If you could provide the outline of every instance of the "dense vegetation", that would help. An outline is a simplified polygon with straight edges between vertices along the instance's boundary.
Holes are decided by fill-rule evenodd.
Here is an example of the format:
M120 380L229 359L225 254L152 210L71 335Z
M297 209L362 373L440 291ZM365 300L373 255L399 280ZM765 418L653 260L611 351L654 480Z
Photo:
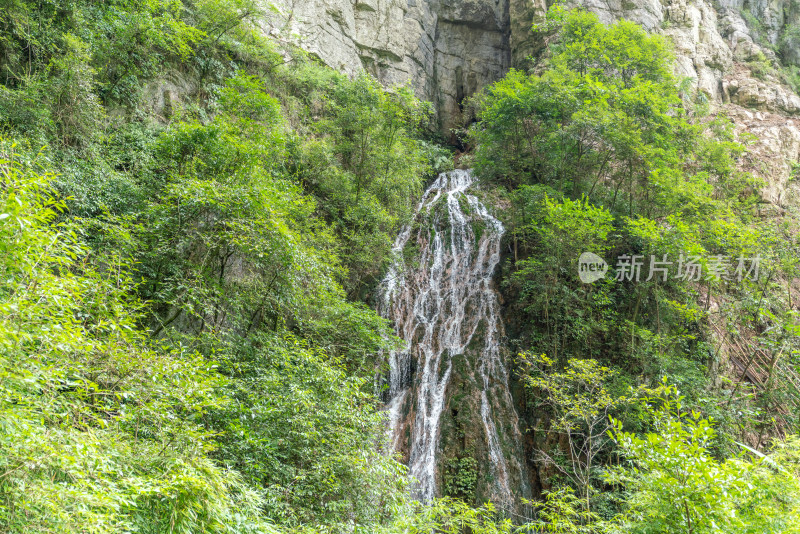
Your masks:
M741 170L747 141L723 115L709 116L706 99L689 91L690 84L673 77L669 43L626 21L605 27L593 14L552 9L535 31L550 46L532 74L514 70L473 102L481 121L471 130L476 168L487 183L497 184L510 252L502 274L514 344L523 353L518 372L526 386L528 428L561 435L560 447L540 437L529 453L552 474L541 484L544 491L575 491L583 503L582 524L599 523L627 509L625 532L784 532L797 522L797 504L774 496L749 500L767 487L748 481L739 456L776 448L777 455L793 449L795 441L770 443L771 438L797 434L797 326L786 282L796 277L797 231L791 222L763 216L758 194L759 178ZM579 281L578 258L587 251L607 259L611 274L591 285ZM760 257L760 276L734 276L740 258ZM602 467L623 457L639 469L622 477L610 476ZM668 273L648 270L653 260L672 262ZM641 265L639 276L629 267L637 256ZM761 524L761 516L778 521L782 526ZM695 264L694 275L686 276L689 263ZM642 439L620 429L647 435ZM791 476L780 483L797 484ZM776 506L767 511L758 503Z
M13 2L1 13L0 114L7 139L2 144L3 195L3 389L0 530L11 532L261 532L272 527L390 524L405 496L402 467L382 451L383 427L370 386L377 353L392 342L384 321L360 301L384 269L398 226L407 218L433 161L448 154L419 137L430 111L403 89L388 93L366 75L352 81L264 38L253 22L264 16L255 1L139 2Z
M403 88L386 91L367 75L351 80L326 68L257 26L266 14L255 0L7 1L0 13L0 275L0 531L43 532L512 532L518 528L491 507L447 499L424 506L408 500L404 469L385 449L383 423L371 384L380 353L395 343L385 322L365 304L389 260L394 235L409 217L425 179L450 166L449 152L431 140L431 110ZM706 263L711 255L761 252L772 284L785 280L794 241L756 216L756 179L736 170L742 150L725 120L705 118L672 77L666 44L626 22L607 28L589 14L555 12L539 32L554 42L541 74L513 72L478 99L475 163L485 180L503 186L514 256L504 270L518 320L521 377L531 389L531 409L589 453L567 468L523 529L548 532L790 532L798 522L800 444L789 438L764 457L768 437L796 431L795 413L782 410L795 351L794 323L774 290L756 284L620 283L581 286L572 267L579 252L690 252ZM751 329L774 358L767 389L754 391L738 382L714 386L708 315L712 298L723 329ZM734 440L756 432L759 438L745 457ZM594 428L605 429L600 446L586 446ZM537 460L559 462L557 452L542 450ZM468 498L469 484L458 482L457 492Z

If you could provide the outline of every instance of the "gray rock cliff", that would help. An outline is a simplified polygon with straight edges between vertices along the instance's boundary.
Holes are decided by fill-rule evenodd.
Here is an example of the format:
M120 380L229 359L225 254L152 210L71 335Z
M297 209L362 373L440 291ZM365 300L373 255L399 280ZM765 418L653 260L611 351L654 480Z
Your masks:
M552 0L276 0L277 13L268 21L272 31L288 34L304 48L329 65L351 75L366 70L388 87L410 83L418 97L435 104L443 132L463 125L462 101L501 76L514 64L521 66L528 55L541 52L530 29L532 22L543 15ZM768 179L764 199L783 210L787 199L798 194L790 190L791 163L800 160L800 98L786 84L780 72L769 65L780 59L784 65L800 66L800 31L789 31L800 26L800 5L792 0L571 0L571 5L582 6L598 14L605 23L625 18L640 24L649 31L665 34L675 45L678 76L691 78L696 91L707 97L716 111L724 111L735 120L740 131L756 134L760 139L752 149L761 162L761 175Z
M366 70L387 86L411 84L418 97L434 103L444 131L460 125L461 105L464 100L486 85L500 78L510 68L508 0L277 0L279 15L271 23L292 34L303 48L316 55L328 65L349 74Z
M571 0L567 5L584 7L594 12L606 23L622 19L634 21L649 31L667 36L673 44L677 62L676 75L691 79L697 93L705 95L712 105L712 112L727 114L735 123L739 132L753 134L758 138L750 147L749 169L766 179L767 184L762 193L765 201L781 210L793 207L798 194L792 180L792 164L800 159L800 98L787 84L782 70L773 66L779 63L788 68L800 66L800 41L792 37L793 30L800 28L800 5L791 0L599 0ZM530 31L531 23L543 16L550 0L510 0L510 42L514 63L523 63L526 56L538 52Z

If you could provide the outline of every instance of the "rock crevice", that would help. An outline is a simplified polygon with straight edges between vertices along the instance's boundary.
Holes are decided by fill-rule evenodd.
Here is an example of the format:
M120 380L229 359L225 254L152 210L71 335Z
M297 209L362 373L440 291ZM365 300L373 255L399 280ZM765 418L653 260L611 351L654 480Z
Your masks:
M438 111L441 129L445 132L463 125L462 110L463 100L504 75L511 66L509 0L315 0L300 2L296 0L279 0L276 4L281 14L269 22L295 36L302 47L332 67L351 75L366 70L386 86L411 85L419 98L432 102Z

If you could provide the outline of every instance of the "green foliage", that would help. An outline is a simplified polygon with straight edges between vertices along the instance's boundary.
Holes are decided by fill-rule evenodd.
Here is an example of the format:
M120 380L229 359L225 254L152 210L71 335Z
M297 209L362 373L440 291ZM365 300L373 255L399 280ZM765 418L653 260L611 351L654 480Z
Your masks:
M764 273L775 269L792 255L778 245L777 233L755 217L761 180L738 169L747 148L738 142L731 122L722 117L704 117L687 95L688 88L673 77L668 43L625 20L606 27L592 13L554 8L534 31L552 43L543 70L529 74L514 70L475 99L480 121L471 132L477 147L475 161L480 176L510 188L510 208L504 212L514 256L509 261L504 281L520 349L546 354L562 364L572 358L591 358L612 364L636 379L657 380L665 375L687 387L687 394L713 406L713 398L704 392L709 354L702 311L725 294L750 295L759 290L746 281L736 287L720 279L687 285L671 276L668 280L648 278L649 258L677 260L695 255L705 271L720 257L761 257ZM579 282L577 260L583 252L597 253L610 264L610 275L592 285ZM615 257L640 255L646 261L638 282L613 279ZM699 289L705 292L704 302L697 298Z
M550 431L558 433L567 447L566 451L539 451L539 459L547 465L552 465L579 488L583 508L588 515L591 510L592 483L596 473L598 458L609 441L610 413L626 404L626 397L614 395L609 389L610 383L617 373L591 359L582 360L572 359L563 370L557 370L552 360L545 355L534 356L522 353L521 358L525 368L525 382L550 413ZM557 501L546 501L554 506L557 502L569 507L569 494L562 494Z
M562 487L556 490L547 492L543 502L535 503L537 519L526 524L519 530L526 532L565 534L599 534L606 531L607 526L595 513L586 510L584 502L576 496L570 487Z
M366 391L363 379L348 376L345 367L320 350L309 347L307 343L287 335L282 339L267 335L242 341L242 349L221 363L222 372L232 379L230 392L233 402L213 414L213 425L221 430L220 449L213 455L224 464L236 469L253 485L263 485L266 489L265 514L281 524L299 525L304 524L319 525L335 523L345 516L356 525L378 524L392 515L392 510L401 504L405 496L405 469L390 456L378 451L383 450L384 419L376 409L376 399Z
M0 459L1 530L116 532L270 532L274 528L375 532L402 519L412 525L418 512L406 501L404 469L385 450L383 422L370 384L377 354L394 343L384 320L356 298L366 296L389 259L392 239L411 212L427 173L453 165L449 151L421 139L431 111L403 87L388 93L367 76L351 80L268 38L257 24L268 6L249 0L147 0L137 3L70 0L43 2L10 1L0 14L0 119L3 128L22 140L12 169L25 176L41 167L53 172L35 230L47 238L43 245L31 234L14 242L4 268L36 271L36 279L8 277L8 336L26 334L25 348L3 356L3 376L9 376ZM16 322L29 307L39 314L35 330ZM13 187L3 189L14 206Z
M583 513L597 512L610 519L633 486L618 487L600 499L591 499L591 487L601 487L598 466L613 457L613 444L607 443L608 415L613 413L630 433L653 431L646 408L616 405L623 383L658 383L663 377L679 385L698 415L680 423L687 434L666 425L647 437L634 456L647 459L654 478L640 479L630 503L641 513L623 527L615 524L602 525L588 516L561 524L550 517L551 528L649 532L698 532L716 523L741 528L721 518L752 504L738 484L753 484L750 476L734 477L738 460L723 460L739 437L755 432L759 441L780 426L790 429L796 389L778 384L797 374L781 356L796 346L784 334L786 299L770 295L770 276L794 278L791 262L796 239L757 217L761 180L740 170L748 139L735 134L732 123L722 116L708 117L700 95L692 97L688 83L674 79L671 52L667 42L626 21L604 26L592 13L553 8L534 31L550 45L540 69L533 73L513 71L473 100L480 120L471 130L477 170L485 180L507 188L503 216L511 252L502 273L511 331L521 352L548 356L522 359L519 370L532 391L523 416L530 428L559 433L561 446L538 452L538 460L554 467L578 493ZM706 274L717 259L761 256L762 277L758 284L710 278L691 283L674 279L647 279L649 258L664 258L674 261L694 255ZM744 331L771 361L763 387L743 395L739 382L716 381L721 347L745 342ZM579 282L577 260L584 251L596 253L611 264L608 277L591 285ZM614 278L614 257L640 255L646 261L637 282ZM695 463L719 474L720 479L686 479L682 489L665 467ZM686 490L695 530L665 530L656 517L677 521L681 501L675 492ZM570 379L584 377L601 390L584 402ZM786 504L764 514L779 523L792 517ZM707 435L703 426L712 413L719 429ZM724 317L730 331L713 338L719 327L717 316ZM553 499L568 513L570 498L560 494ZM742 523L755 532L763 527L751 517ZM702 519L699 512L719 499L719 505ZM714 484L730 494L728 501L709 487ZM614 377L602 374L609 367L619 371ZM779 313L761 314L766 307Z
M581 348L588 354L592 353L589 336L597 320L605 319L592 308L593 301L602 305L602 299L607 299L602 288L594 294L584 286L575 287L578 273L577 257L587 250L601 255L609 249L608 241L612 228L613 217L606 209L594 206L584 199L574 201L567 198L553 200L550 195L558 193L540 185L532 186L523 185L513 192L513 239L532 253L516 262L515 269L507 284L517 290L526 313L533 317L546 317L549 324L537 350L544 350L558 360L565 351Z
M154 344L136 324L143 305L131 295L132 283L119 255L97 256L79 242L79 227L68 223L52 224L64 206L54 199L49 176L25 170L10 151L15 147L2 144L6 156L0 163L4 186L0 202L2 263L0 374L0 529L9 532L198 532L256 531L265 527L258 518L261 496L243 484L238 476L213 464L206 455L214 446L211 434L199 423L204 414L227 403L220 390L225 381L215 372L213 363L186 349L171 349Z
M385 532L405 532L411 534L426 534L432 532L447 534L460 534L464 532L470 532L476 534L509 534L517 530L510 519L499 519L499 513L490 502L478 508L471 507L460 500L454 499L440 499L418 509L415 513L400 515L398 520Z
M747 60L747 64L753 76L758 79L764 80L769 76L776 73L771 61L768 60L764 53L759 51L756 55Z
M478 476L477 467L477 460L472 456L468 455L461 458L453 458L448 460L445 466L444 483L444 493L448 496L460 498L464 499L468 501L473 497Z
M251 0L11 1L0 11L0 122L21 144L0 143L0 281L0 530L11 532L439 532L508 533L518 529L489 503L477 509L452 498L422 505L407 499L404 468L386 452L383 422L372 387L376 355L394 345L387 323L364 304L389 260L395 232L409 219L425 178L452 167L452 153L424 136L433 114L404 87L386 91L369 75L349 79L266 36L257 23L271 6ZM621 407L620 384L667 375L688 388L692 401L709 410L719 398L702 392L710 350L703 333L704 310L688 285L579 284L574 263L581 252L690 252L703 258L773 249L767 267L788 269L794 245L751 224L759 181L736 169L745 148L736 142L730 121L704 117L702 100L693 108L672 74L668 44L627 22L605 27L591 14L554 9L537 31L555 39L547 70L538 76L514 71L476 100L481 119L472 132L479 173L512 190L501 194L515 256L505 286L525 344L552 357L533 360L522 378L571 451L550 457L581 495L560 487L535 506L536 519L521 529L551 532L670 531L687 518L700 525L708 517L733 532L791 532L796 520L798 445L791 439L755 460L717 458L719 438L705 418L675 410L656 415L646 405L618 415L627 430L643 430L645 435L614 433L632 466L608 479L632 496L617 522L600 520L592 491L607 448L606 415ZM742 310L763 322L762 345L775 353L774 369L794 366L793 317L744 287ZM477 481L476 460L467 455L445 465L445 492L470 500ZM770 376L769 393L756 406L764 429L781 397L782 378ZM731 289L708 282L706 295Z
M711 448L715 435L712 421L693 411L685 411L676 388L663 384L654 390L645 390L642 400L648 413L653 417L654 431L641 437L622 431L620 423L615 423L614 437L633 466L629 469L620 468L610 473L609 482L624 484L631 494L621 528L626 532L732 532L797 532L800 503L798 499L797 442L795 438L777 445L775 453L769 457L758 453L754 460L743 457L721 461L714 457Z
M409 89L401 88L392 94L386 93L373 78L363 75L350 82L341 77L330 87L323 87L326 93L320 104L324 107L324 118L314 126L324 136L306 146L302 163L307 176L305 186L320 199L320 206L328 220L335 221L336 231L342 238L349 275L345 285L351 295L361 295L367 287L374 284L385 268L395 229L409 219L415 199L421 191L421 179L429 170L425 149L438 166L444 165L441 153L434 152L411 137L430 111L413 97Z
M683 205L687 185L700 180L722 188L733 180L741 180L732 164L739 150L716 125L691 124L686 118L676 84L669 67L671 54L662 38L647 35L640 27L625 21L609 26L601 25L593 14L581 12L563 12L555 8L549 15L558 37L547 69L542 75L528 75L514 70L503 80L490 87L476 102L482 120L472 133L479 146L476 158L477 169L486 177L503 176L514 185L543 183L578 198L584 193L603 202L613 212L657 217ZM708 140L703 131L707 127L714 133Z

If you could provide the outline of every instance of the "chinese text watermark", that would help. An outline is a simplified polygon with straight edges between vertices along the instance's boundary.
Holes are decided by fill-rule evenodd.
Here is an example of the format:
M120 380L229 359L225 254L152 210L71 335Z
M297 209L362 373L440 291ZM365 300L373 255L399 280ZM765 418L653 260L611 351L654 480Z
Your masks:
M716 255L704 259L698 256L680 254L675 262L666 254L660 255L631 255L625 254L618 257L612 274L617 281L647 282L652 281L665 282L670 279L693 282L708 281L716 282L723 281L742 281L746 279L756 281L759 277L761 260L760 256L732 258L724 255ZM605 277L610 268L607 262L594 253L586 252L579 257L578 268L579 277L583 283L592 283Z

